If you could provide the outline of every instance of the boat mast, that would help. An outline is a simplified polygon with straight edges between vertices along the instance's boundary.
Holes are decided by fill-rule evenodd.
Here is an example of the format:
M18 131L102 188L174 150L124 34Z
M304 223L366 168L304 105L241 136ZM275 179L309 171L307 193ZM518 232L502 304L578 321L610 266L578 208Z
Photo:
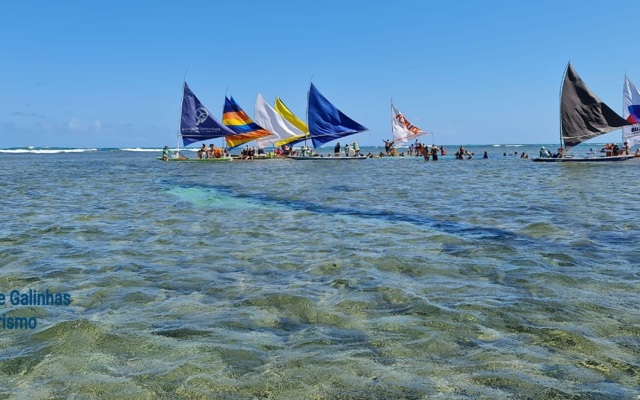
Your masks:
M182 121L182 105L184 101L184 97L186 82L186 77L189 68L187 68L183 77L182 97L182 101L180 104L179 120L176 151L177 158L180 158L180 139L182 135L181 134L181 129L180 129Z
M308 117L309 113L309 104L311 79L310 82L309 88L307 93L307 97L306 114L307 128L309 125L309 121ZM305 134L304 139L304 146L306 149L307 145L307 137L311 138L311 133L310 130L308 134L309 135Z
M394 117L393 112L393 100L391 96L391 125L392 141L396 142L395 141L393 127L395 115Z
M309 128L309 102L311 86L313 78L313 74L310 79L309 89L308 90L307 94L307 98L306 117L308 134L305 134L304 140L304 144L305 148L307 147L306 142L307 144L307 136L310 140L311 138L311 132ZM313 140L312 142L312 147L313 145Z
M228 148L226 137L221 137L221 142L223 150L225 148L229 155L229 157L231 157L231 153L229 147ZM224 126L224 116L226 101L228 97L228 92L229 86L228 84L225 90L225 103L223 103L222 118L222 122Z
M181 130L180 128L182 120L182 102L184 102L184 94L186 82L186 71L185 73L185 77L183 78L182 97L183 100L180 104L180 108L179 117L180 119L178 125L177 143L176 148L176 154L179 159L180 155L180 146Z
M564 146L562 128L562 95L567 72L570 65L570 61L565 69L565 72L562 78L562 82L560 88L560 98L559 105L560 107L559 117L560 130L559 128L560 134L560 145L562 149L563 147L563 154L564 152Z
M624 116L625 110L625 95L627 80L626 69L625 71L625 78L623 83L623 87L622 106L622 112L621 116ZM621 139L624 146L625 140L624 136L625 134L625 129L626 128L622 127L621 132Z

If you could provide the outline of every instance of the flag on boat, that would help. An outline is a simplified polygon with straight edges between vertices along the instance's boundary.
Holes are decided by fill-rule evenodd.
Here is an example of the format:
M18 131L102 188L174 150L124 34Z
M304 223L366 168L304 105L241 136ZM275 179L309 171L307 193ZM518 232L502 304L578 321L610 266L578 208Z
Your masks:
M282 146L286 144L295 145L293 144L299 143L307 139L310 139L308 126L301 120L284 104L280 98L276 98L274 105L274 109L287 121L295 127L301 132L299 135L278 141L276 144L278 146Z
M268 137L271 133L254 122L236 102L233 97L225 97L225 101L223 117L223 123L236 134L226 137L227 147L232 148L257 139Z
M623 113L622 115L626 120L635 125L624 127L623 130L623 142L627 142L629 147L632 147L640 142L640 93L630 80L625 75L625 83L623 93Z
M308 121L309 131L315 149L326 143L347 136L364 131L369 130L367 128L352 119L342 112L331 103L319 92L315 86L311 82L308 97Z
M183 140L184 146L200 141L223 137L236 134L231 130L212 116L207 109L194 94L189 87L184 81L183 90L183 96L181 117L180 130L180 134Z
M567 150L587 140L631 124L619 115L597 97L580 78L569 62L566 72L561 95L561 112L562 138Z
M392 134L394 143L404 142L405 143L420 136L427 134L428 132L423 131L419 128L409 122L406 118L392 103L391 106Z
M258 94L255 105L254 118L255 122L273 134L273 135L257 140L258 146L267 147L279 142L300 136L304 137L305 134L289 122L265 101L261 94Z

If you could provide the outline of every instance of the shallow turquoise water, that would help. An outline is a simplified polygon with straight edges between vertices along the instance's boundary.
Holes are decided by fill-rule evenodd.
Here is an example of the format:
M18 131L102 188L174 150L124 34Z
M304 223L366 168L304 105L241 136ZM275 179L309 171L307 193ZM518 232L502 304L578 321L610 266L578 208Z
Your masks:
M199 164L164 163L154 160L157 154L116 151L56 154L0 154L0 176L4 195L0 199L0 293L37 291L70 294L71 305L2 305L2 316L37 319L36 329L0 329L0 398L284 398L575 399L635 399L640 392L640 273L638 267L640 192L640 162L582 165L539 164L500 154L505 148L486 147L493 158L459 161L447 157L435 163L415 158L388 158L351 162L300 162L285 160ZM515 149L535 155L537 147Z

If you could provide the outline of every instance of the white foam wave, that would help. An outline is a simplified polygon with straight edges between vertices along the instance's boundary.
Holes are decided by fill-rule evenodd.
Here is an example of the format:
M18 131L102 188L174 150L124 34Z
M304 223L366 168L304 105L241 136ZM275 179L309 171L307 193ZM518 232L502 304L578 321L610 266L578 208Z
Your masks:
M160 152L160 153L164 150L161 148L154 149L152 148L122 148L118 150L132 152ZM181 152L186 151L192 151L197 152L198 150L199 149L191 148L181 148L180 150ZM179 149L172 148L174 149L169 149L173 152L177 151Z
M136 152L162 152L162 149L141 148L140 148L122 148L119 150L123 151Z
M0 149L0 153L17 154L49 154L70 153L74 153L93 152L98 150L96 149L41 149L29 148L27 149Z

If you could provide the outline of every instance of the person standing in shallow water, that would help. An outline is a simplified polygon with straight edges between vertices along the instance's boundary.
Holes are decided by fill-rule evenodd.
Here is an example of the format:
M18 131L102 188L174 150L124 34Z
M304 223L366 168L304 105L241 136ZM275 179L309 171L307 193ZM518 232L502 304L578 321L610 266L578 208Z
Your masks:
M425 162L428 162L431 154L431 150L429 146L428 145L424 145L422 149L422 152L424 159Z
M434 161L438 161L438 151L439 151L438 147L434 144L431 149L431 154L433 162Z
M334 148L334 155L337 157L341 156L340 155L340 151L341 147L339 142L337 142Z
M385 144L385 153L386 155L390 155L391 147L391 142L388 140L383 140Z

